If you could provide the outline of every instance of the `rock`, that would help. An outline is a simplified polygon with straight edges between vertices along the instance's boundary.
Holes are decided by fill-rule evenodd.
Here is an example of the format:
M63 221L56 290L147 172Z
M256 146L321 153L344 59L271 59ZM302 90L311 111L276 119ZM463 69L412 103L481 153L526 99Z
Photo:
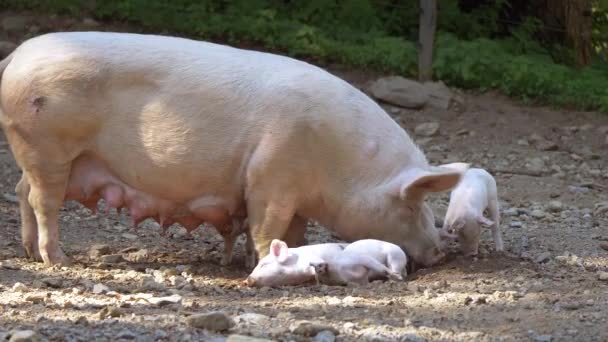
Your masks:
M537 335L539 336L535 336L534 339L535 342L551 342L553 339L554 338L550 335Z
M61 288L63 285L63 279L59 278L44 278L40 281L49 287L54 288Z
M4 200L11 203L19 203L19 201L18 197L12 194L6 193L4 193L3 196Z
M602 281L608 281L608 272L604 271L598 271L597 274L599 280Z
M415 334L411 333L408 333L401 336L400 335L399 342L427 342L428 340Z
M605 250L608 251L608 241L601 241L599 244L599 246L600 248Z
M148 302L155 305L160 306L164 306L174 304L180 304L182 301L182 296L175 294L175 295L163 297L152 297L147 299Z
M121 309L116 307L111 306L107 306L102 309L98 314L99 315L99 319L102 320L108 317L115 318L123 316L123 313Z
M129 240L133 241L138 239L138 236L134 234L128 233L123 233L121 236L126 239Z
M167 332L159 329L154 332L154 339L157 340L162 340L167 338L168 336Z
M29 19L23 16L8 16L3 19L1 25L3 30L6 31L26 31Z
M236 317L237 324L238 323L243 323L257 325L262 326L267 325L271 323L271 319L267 316L262 314L254 313L245 313Z
M29 330L21 330L19 331L12 331L10 334L11 338L10 336L9 342L36 342L40 340L39 336L38 335L35 331Z
M161 282L156 281L156 279L152 277L148 276L141 278L140 292L141 290L142 292L149 291L163 291L166 289L165 285Z
M11 52L15 50L17 46L15 43L7 41L0 41L0 59L3 59L8 56Z
M421 108L426 104L429 99L429 93L427 88L423 85L415 81L396 76L391 77L381 78L373 83L369 89L370 93L376 98L394 105L406 108L417 109Z
M547 214L543 211L539 209L535 209L530 212L530 216L536 219L541 219L545 217L546 215Z
M121 254L112 254L110 255L104 255L100 257L100 262L108 264L113 264L123 262L125 261Z
M223 312L209 312L211 313L197 314L193 315L187 318L187 324L192 327L202 329L218 332L225 331L230 329L235 326L234 320Z
M502 211L503 216L518 216L519 214L517 208L509 208Z
M324 330L315 335L313 342L333 342L337 339L336 338L335 334L331 331L327 330Z
M509 226L512 228L522 228L523 224L521 221L513 221L509 223Z
M558 146L557 144L551 141L546 140L542 140L537 143L537 148L542 151L557 151L559 147Z
M110 246L103 244L97 244L92 246L89 250L88 254L91 259L97 259L102 256L105 255L110 254L111 251Z
M540 254L535 258L535 262L538 263L544 263L550 260L551 258L551 253L547 252L544 252Z
M544 160L540 158L532 158L528 159L525 165L525 166L529 171L541 173L547 170L546 164Z
M135 263L142 263L147 261L149 257L149 251L146 249L141 249L136 252L130 253L129 253L127 257L128 260Z
M257 338L243 335L233 334L234 335L229 335L225 341L226 342L271 342L272 340L260 338Z
M437 135L439 131L440 125L438 122L426 122L428 123L423 123L416 126L415 129L415 134L421 136L428 137Z
M428 96L427 105L445 110L449 108L452 100L458 101L454 96L451 90L442 82L438 81L439 82L425 82L423 85L427 92Z
M110 292L110 289L106 285L98 283L93 286L92 292L95 294L101 294L105 293Z
M29 290L27 286L22 283L18 282L13 285L12 290L15 292L22 292L20 293L28 292Z
M563 209L563 205L562 202L555 200L554 201L550 201L548 205L548 210L552 212L559 212Z
M45 296L43 295L33 294L25 297L25 300L34 304L39 304L44 302Z
M119 340L134 340L138 335L138 334L128 329L122 329L116 336L116 338Z
M316 335L322 331L329 331L335 334L338 333L337 329L325 324L303 320L297 321L292 324L289 329L291 333L304 336L311 337Z

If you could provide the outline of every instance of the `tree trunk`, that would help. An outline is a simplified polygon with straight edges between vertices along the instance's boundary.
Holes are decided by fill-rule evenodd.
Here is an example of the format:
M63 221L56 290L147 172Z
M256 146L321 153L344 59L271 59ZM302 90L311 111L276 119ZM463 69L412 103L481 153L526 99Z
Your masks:
M575 62L578 67L583 67L591 64L592 54L592 41L591 37L592 25L592 21L591 0L547 0L547 9L550 15L559 21L565 29L565 34L568 45L575 51Z

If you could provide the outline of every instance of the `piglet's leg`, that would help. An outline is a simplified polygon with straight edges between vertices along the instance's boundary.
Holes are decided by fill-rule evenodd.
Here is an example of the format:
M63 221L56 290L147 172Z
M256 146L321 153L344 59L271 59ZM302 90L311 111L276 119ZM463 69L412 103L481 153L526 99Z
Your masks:
M374 258L370 257L366 255L356 254L349 254L349 263L353 265L359 265L363 266L371 271L376 274L382 275L395 280L403 280L401 272L395 272L390 269L385 265L380 262Z
M60 207L62 206L65 195L70 169L70 164L54 165L49 163L46 166L43 173L34 168L35 172L26 172L30 186L28 201L34 212L38 226L38 245L41 256L45 264L49 266L57 264L66 265L72 264L59 247L59 227L58 220Z
M27 256L37 261L43 261L38 246L38 227L33 209L28 200L30 189L30 185L24 173L18 183L15 190L19 200L21 224L22 243L25 249Z
M501 252L505 249L504 248L502 237L502 234L500 228L499 215L500 217L498 202L496 199L491 199L489 203L488 209L489 215L493 221L493 225L492 223L491 228L495 244L496 251Z

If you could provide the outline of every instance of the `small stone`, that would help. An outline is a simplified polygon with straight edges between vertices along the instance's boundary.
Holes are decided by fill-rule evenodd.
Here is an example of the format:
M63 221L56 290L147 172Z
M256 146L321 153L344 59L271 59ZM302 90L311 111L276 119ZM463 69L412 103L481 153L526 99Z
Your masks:
M154 336L155 340L162 340L167 338L168 336L167 332L159 329L154 332Z
M530 211L530 216L536 219L541 219L545 217L546 215L546 214L543 210L537 209Z
M473 300L470 296L466 296L463 301L463 304L468 305L473 302Z
M123 329L117 334L116 338L119 340L123 339L130 340L134 340L138 335L134 332L130 330L126 329Z
M100 319L102 320L108 317L115 318L123 316L123 313L121 309L116 307L111 306L107 306L102 309L98 314Z
M45 296L41 295L33 294L25 297L25 300L34 304L39 304L44 302Z
M92 246L89 250L88 254L91 259L97 259L102 256L105 255L110 254L111 251L110 246L103 244L97 244Z
M272 342L272 340L265 339L261 338L257 338L249 336L234 334L233 335L229 335L225 341L226 342Z
M163 297L152 297L148 299L147 299L150 303L161 307L164 306L174 304L180 304L182 301L182 296L175 294L175 295Z
M327 330L324 330L315 335L313 342L333 342L337 339L336 338L335 334L331 331Z
M550 260L551 258L551 253L547 252L544 252L540 254L535 258L535 262L538 263L544 263Z
M553 339L554 338L550 335L539 335L535 337L534 336L534 341L537 342L551 342Z
M12 290L15 292L22 292L20 293L28 292L29 290L27 286L22 283L18 282L13 285Z
M49 287L54 288L61 288L63 285L63 280L60 278L45 278L41 280L43 283Z
M523 224L521 221L513 221L509 223L509 226L512 228L522 228Z
M100 262L108 264L112 264L124 262L125 260L122 256L121 254L113 254L109 255L104 255L100 257Z
M483 304L487 304L487 297L483 296L480 296L475 299L474 303L478 305Z
M139 237L137 235L129 233L123 233L122 236L124 238L128 240L129 240L133 241L138 239Z
M254 313L245 313L236 317L236 321L239 323L244 323L262 326L270 324L271 320L268 316L262 314Z
M605 250L608 251L608 241L601 241L599 244L599 246L600 248Z
M219 332L228 330L235 326L234 320L223 312L209 312L211 313L197 314L193 315L187 318L187 324L192 327L202 329Z
M557 151L559 147L558 146L557 144L551 141L545 140L538 142L537 147L539 150L544 151Z
M9 342L36 342L40 340L39 336L38 335L35 331L29 330L21 330L19 331L12 331L10 334L11 338L10 336Z
M545 162L542 158L530 158L525 165L527 169L533 172L537 172L540 173L545 172L547 168Z
M92 292L95 294L101 294L105 293L110 292L110 289L106 285L98 283L93 286Z
M128 254L127 259L132 262L137 263L142 263L147 261L149 257L149 251L146 249L142 249L138 251Z
M608 272L604 271L598 271L597 274L599 280L602 281L608 281Z
M377 79L369 88L369 92L376 98L391 104L406 108L417 109L423 107L429 99L429 94L427 89L423 85L418 82L397 76L396 76Z
M426 122L428 123L423 123L416 126L415 129L415 134L421 136L425 137L429 137L437 135L439 132L440 124L437 122Z
M19 201L18 197L12 194L8 193L4 193L2 198L8 202L13 203L19 203Z
M503 216L518 216L519 214L519 212L517 208L509 208L502 211Z
M583 305L582 303L565 303L561 305L561 307L567 310L571 310L572 311L580 309Z
M548 207L549 211L555 212L559 212L562 211L563 207L563 206L562 202L555 200L549 202Z
M291 325L289 329L291 333L304 336L311 337L316 335L322 331L330 331L337 335L338 331L336 329L328 325L320 323L303 320L297 321Z

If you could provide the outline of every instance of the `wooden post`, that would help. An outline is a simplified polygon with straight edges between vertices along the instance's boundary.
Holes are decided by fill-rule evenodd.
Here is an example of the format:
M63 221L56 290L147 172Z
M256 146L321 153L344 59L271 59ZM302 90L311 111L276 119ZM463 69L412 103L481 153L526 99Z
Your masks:
M420 0L419 38L418 50L418 58L419 70L418 74L420 83L432 80L432 68L433 56L434 38L436 29L437 7L437 0Z

